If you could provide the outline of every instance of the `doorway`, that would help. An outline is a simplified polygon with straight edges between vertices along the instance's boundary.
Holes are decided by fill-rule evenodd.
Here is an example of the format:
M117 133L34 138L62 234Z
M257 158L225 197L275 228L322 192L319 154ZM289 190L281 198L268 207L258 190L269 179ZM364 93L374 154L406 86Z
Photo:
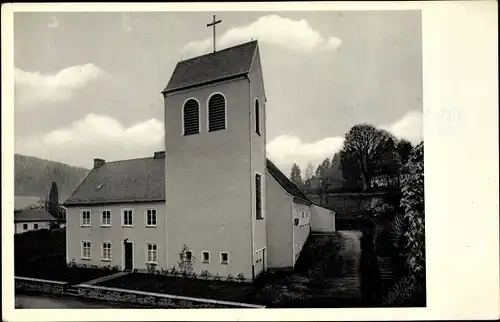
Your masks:
M132 271L133 269L133 242L127 241L125 241L124 244L124 262L125 270L128 271Z

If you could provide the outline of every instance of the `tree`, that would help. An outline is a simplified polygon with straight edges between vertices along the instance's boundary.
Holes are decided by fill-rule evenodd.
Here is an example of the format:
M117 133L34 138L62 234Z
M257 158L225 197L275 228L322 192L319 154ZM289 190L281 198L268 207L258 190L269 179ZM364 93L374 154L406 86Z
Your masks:
M52 182L52 183L49 195L48 206L48 211L51 215L57 219L57 225L59 228L60 222L59 202L58 200L58 191L56 182Z
M337 189L342 187L342 175L340 169L340 160L341 160L339 151L335 153L333 157L332 157L330 170L328 175L329 179L328 181L333 189Z
M312 163L312 162L309 161L306 168L304 172L304 181L311 180L314 174L314 167Z
M396 143L396 150L399 156L401 162L404 166L407 162L412 151L413 147L411 143L409 141L402 139Z
M388 149L394 148L394 140L392 135L387 131L375 128L374 126L367 124L360 124L352 127L346 135L341 154L341 164L342 172L361 179L362 185L362 189L366 190L371 188L371 182L373 177L376 173L376 171Z
M410 273L416 281L421 285L425 285L425 219L424 196L424 144L422 142L413 149L405 166L405 169L408 175L403 178L402 185L402 193L401 206L404 210L405 216L404 216L407 223L407 230L405 234L405 244L406 260Z
M296 163L294 163L291 169L291 173L290 178L293 183L298 187L301 189L302 189L303 184L301 175L301 171L299 167Z

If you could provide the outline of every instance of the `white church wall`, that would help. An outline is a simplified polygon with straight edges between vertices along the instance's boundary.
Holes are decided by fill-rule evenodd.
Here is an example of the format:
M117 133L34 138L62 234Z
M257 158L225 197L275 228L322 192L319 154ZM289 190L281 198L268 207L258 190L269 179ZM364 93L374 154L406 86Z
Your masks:
M334 211L315 205L310 206L312 210L311 217L311 230L314 232L335 232L335 215Z
M254 184L252 188L252 200L255 200L255 173L259 173L261 177L262 193L261 191L262 203L263 219L256 219L256 203L252 201L253 239L253 263L255 276L257 276L266 268L266 257L268 258L267 244L266 239L267 203L266 188L267 184L266 175L266 152L265 148L266 138L266 121L265 96L260 65L258 48L256 54L249 76L251 80L249 84L250 88L249 102L250 116L249 123L251 143L251 159L252 177ZM255 102L256 98L259 102L260 136L256 131L256 123ZM259 254L261 251L263 255Z
M250 173L249 106L249 89L248 80L243 79L195 89L167 96L165 100L166 162L167 232L168 245L167 260L169 268L178 264L181 247L186 244L196 258L193 268L198 274L205 270L214 275L226 276L230 274L235 277L242 272L247 279L252 277L252 207L253 203L251 191L253 174ZM207 132L207 100L213 92L220 92L226 97L227 111L227 129L213 132ZM196 98L200 104L200 134L183 136L182 131L181 109L185 101L190 98ZM200 254L204 251L210 252L210 263L202 263ZM220 252L228 252L230 262L221 265Z
M267 237L268 259L268 267L274 269L293 268L293 228L292 211L293 197L286 193L283 189L270 175L266 173L266 180L267 190L266 194L267 204Z
M133 269L146 270L146 251L147 243L157 244L158 269L166 268L165 207L165 202L156 202L154 203L135 203L74 207L68 207L66 221L67 262L74 260L78 264L105 266L109 265L124 268L123 242L126 238L133 243ZM146 209L156 209L157 217L157 227L146 227ZM133 211L133 227L122 227L122 213L125 208ZM101 260L102 242L111 242L111 261ZM82 259L82 241L91 241L91 259ZM81 210L91 210L91 221L89 227L82 227L81 216ZM111 223L108 227L101 224L101 213L104 209L110 211L111 217Z

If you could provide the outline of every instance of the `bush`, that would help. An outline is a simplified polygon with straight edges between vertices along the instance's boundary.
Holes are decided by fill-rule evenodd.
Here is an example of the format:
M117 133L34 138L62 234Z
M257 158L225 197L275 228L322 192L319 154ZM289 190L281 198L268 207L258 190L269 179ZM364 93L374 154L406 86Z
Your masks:
M407 307L412 306L420 306L425 305L425 287L421 286L412 276L408 275L398 281L383 299L383 304L389 306Z

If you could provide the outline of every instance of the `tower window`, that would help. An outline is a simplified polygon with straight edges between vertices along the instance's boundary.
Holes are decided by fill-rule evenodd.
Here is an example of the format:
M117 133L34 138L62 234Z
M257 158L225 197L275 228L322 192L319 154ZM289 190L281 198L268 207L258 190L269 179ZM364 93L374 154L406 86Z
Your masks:
M255 101L255 130L258 135L260 135L260 108L259 101L257 98Z
M199 134L200 130L199 110L199 106L198 102L194 99L190 99L183 105L183 121L184 131L183 135L187 136L188 135Z
M208 131L211 132L220 130L224 130L226 127L226 101L223 95L219 94L215 94L210 97L208 104Z
M256 193L256 219L259 220L263 219L262 209L262 205L261 186L261 175L257 173L256 173L255 177Z

